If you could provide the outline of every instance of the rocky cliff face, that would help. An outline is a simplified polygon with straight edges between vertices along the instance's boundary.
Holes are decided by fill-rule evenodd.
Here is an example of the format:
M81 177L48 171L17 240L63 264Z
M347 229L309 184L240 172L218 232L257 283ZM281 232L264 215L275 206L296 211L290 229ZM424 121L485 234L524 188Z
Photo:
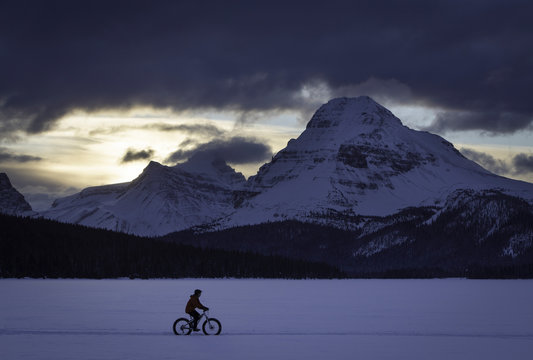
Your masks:
M17 191L12 185L6 173L0 173L0 212L6 214L13 215L30 216L35 214L32 209L29 203L25 200L24 196Z

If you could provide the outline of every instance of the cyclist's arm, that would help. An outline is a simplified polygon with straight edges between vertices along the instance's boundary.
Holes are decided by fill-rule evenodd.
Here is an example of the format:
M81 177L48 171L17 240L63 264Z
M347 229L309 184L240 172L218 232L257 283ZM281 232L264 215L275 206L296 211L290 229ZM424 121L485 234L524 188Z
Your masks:
M197 304L198 306L197 307L205 311L209 310L209 308L205 307L198 299L198 304Z

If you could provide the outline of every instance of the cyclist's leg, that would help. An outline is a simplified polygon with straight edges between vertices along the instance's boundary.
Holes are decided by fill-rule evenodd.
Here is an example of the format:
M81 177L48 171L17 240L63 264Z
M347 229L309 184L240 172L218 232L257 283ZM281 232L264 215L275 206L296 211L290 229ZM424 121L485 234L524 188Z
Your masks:
M198 329L197 324L198 326L198 320L199 320L201 316L195 309L188 314L192 316L194 320L193 321L193 329L196 330Z

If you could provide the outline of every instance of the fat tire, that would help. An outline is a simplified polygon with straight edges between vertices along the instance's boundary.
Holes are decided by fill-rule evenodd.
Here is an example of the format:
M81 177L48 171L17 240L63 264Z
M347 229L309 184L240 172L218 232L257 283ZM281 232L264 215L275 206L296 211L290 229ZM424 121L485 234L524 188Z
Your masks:
M186 329L183 330L185 331L180 331L181 326L186 325L188 325L189 321L188 319L183 318L179 318L174 322L173 327L173 331L175 335L189 335L192 331L191 327L190 326Z
M220 321L214 318L209 318L209 320L204 322L202 328L204 334L207 335L218 335L221 333L222 327ZM207 323L212 323L211 326L213 327L212 332L209 328L209 324ZM213 331L214 331L216 332L214 334Z

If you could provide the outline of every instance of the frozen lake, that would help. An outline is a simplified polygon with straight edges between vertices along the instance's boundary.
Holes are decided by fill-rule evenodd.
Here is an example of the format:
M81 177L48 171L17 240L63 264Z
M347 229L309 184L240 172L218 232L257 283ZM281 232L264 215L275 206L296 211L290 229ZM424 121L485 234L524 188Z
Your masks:
M533 280L470 280L456 279L434 280L196 280L22 280L9 279L0 281L0 359L287 359L531 359L533 352ZM210 314L222 322L223 330L221 336L209 337L199 333L184 337L174 336L171 329L173 320L184 315L185 302L196 287L204 290L201 301L212 309Z

